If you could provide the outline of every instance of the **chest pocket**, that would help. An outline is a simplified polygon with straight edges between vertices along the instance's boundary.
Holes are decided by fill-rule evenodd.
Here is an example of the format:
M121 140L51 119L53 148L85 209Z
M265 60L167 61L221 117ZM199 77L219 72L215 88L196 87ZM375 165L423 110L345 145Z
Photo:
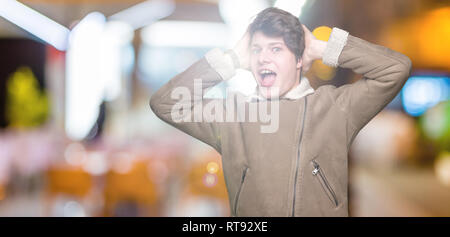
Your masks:
M324 170L322 169L317 161L318 160L313 159L311 163L312 163L312 174L320 184L321 185L324 192L327 196L331 202L334 207L337 207L339 204L339 200L338 202L337 196L334 191L333 188L326 178Z

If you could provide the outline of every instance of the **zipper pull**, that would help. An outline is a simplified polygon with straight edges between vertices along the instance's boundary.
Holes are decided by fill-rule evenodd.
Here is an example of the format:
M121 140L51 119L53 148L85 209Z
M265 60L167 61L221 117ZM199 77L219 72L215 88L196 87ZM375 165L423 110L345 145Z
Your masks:
M314 176L317 175L318 171L319 172L320 167L318 163L314 160L312 161L314 166L314 171L313 169L312 173Z

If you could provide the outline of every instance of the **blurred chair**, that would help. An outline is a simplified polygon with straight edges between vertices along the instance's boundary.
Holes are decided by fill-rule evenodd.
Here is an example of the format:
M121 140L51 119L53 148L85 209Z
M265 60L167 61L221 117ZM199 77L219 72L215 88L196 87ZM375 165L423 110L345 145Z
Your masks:
M120 173L113 170L107 171L104 190L105 202L105 207L104 211L106 216L123 215L157 215L158 204L156 206L158 199L158 193L156 189L157 187L148 174L148 162L144 161L136 161L128 172ZM139 211L145 209L148 211Z
M177 206L174 211L174 215L179 216L229 216L228 203L228 196L222 168L220 155L216 152L212 151L199 157L188 171L186 180L187 184L181 192Z
M0 201L2 201L5 197L6 196L5 187L1 182L0 185Z
M188 174L188 184L187 189L195 195L203 195L212 197L220 199L227 199L227 192L223 175L223 171L221 165L221 157L217 154L212 152L207 154L200 158L200 162L193 165Z
M52 207L55 202L56 198L61 195L66 196L72 197L77 200L83 201L83 200L87 199L93 188L93 177L88 173L82 169L77 167L60 166L50 167L46 174L47 180L45 203L45 216L52 216Z

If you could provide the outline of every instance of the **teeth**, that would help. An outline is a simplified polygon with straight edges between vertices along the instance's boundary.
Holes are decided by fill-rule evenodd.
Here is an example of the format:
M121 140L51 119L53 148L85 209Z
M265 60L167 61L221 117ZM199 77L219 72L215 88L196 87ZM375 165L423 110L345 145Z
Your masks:
M263 74L268 74L275 73L269 70L265 69L263 70L261 70L260 73Z
M270 70L266 69L261 69L263 70L260 70L261 79L264 80L265 80L267 76L272 75L274 75L275 77L276 73Z

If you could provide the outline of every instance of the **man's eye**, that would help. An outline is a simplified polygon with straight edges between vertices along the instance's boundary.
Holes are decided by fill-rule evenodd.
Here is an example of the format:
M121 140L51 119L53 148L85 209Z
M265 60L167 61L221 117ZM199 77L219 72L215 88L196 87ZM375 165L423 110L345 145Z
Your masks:
M272 48L273 53L274 52L278 52L281 51L281 48L279 47L276 47Z
M252 49L252 53L255 54L259 53L260 51L260 49Z

